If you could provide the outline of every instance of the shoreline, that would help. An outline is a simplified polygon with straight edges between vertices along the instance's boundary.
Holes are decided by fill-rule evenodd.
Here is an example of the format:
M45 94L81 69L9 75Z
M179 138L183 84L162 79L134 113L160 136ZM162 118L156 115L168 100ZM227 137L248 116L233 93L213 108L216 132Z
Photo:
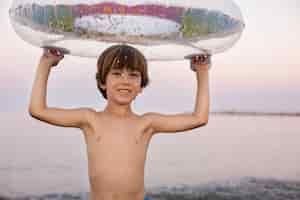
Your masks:
M251 197L250 199L267 200L281 200L283 195L288 199L295 199L300 196L300 180L293 180L262 177L252 177L246 176L236 179L230 179L222 181L206 182L208 183L190 185L186 184L182 184L171 186L164 185L152 187L145 187L145 194L150 197L151 200L163 200L182 199L195 200L214 199L223 200L234 199L247 200ZM61 193L47 193L40 195L30 194L32 195L0 195L0 200L57 200L89 200L89 192L73 192L71 193L63 192Z

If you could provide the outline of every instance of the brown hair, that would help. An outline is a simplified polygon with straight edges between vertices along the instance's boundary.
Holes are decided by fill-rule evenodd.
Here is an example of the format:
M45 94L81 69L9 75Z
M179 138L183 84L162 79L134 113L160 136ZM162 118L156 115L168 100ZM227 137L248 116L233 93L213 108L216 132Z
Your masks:
M147 63L145 58L141 52L135 48L127 45L115 45L108 48L99 56L97 64L97 71L96 76L97 86L101 93L104 98L107 99L106 91L99 86L105 85L106 81L107 75L111 69L121 69L125 68L129 70L136 70L140 72L142 80L141 83L141 87L144 88L148 85L149 81L147 66Z

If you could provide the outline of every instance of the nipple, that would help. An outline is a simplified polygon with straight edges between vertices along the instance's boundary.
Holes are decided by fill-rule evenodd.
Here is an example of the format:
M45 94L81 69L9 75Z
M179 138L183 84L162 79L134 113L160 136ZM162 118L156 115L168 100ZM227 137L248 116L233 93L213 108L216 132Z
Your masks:
M101 136L97 136L96 139L97 142L100 142L101 138Z

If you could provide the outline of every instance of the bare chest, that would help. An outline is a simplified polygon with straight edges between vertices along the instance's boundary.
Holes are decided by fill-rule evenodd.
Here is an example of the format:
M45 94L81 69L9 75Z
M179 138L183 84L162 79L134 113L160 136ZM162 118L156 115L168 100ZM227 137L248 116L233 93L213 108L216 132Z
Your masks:
M88 159L88 165L90 181L92 191L96 191L100 192L105 191L123 190L128 191L139 192L142 190L144 178L144 170L148 146L151 136L151 131L143 121L138 119L122 120L110 120L100 119L95 121L90 128L86 130L85 136Z
M101 119L95 121L88 133L85 134L87 148L89 160L97 162L115 164L120 163L124 164L129 163L133 163L140 164L144 162L146 154L151 137L151 131L143 121L138 119L122 120L105 120Z
M117 150L124 151L132 149L143 148L148 144L149 140L149 134L147 134L147 130L144 130L143 127L137 126L129 126L118 124L106 124L105 126L99 127L96 126L93 133L88 139L89 144L93 145L93 146L101 148L101 147L112 150L113 149Z

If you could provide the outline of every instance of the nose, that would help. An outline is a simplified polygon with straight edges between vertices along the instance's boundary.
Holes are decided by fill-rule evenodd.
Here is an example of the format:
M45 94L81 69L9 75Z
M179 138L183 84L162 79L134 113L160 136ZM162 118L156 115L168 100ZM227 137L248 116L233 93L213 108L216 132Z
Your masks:
M122 73L121 75L121 79L122 81L128 83L126 82L130 82L130 78L128 74L126 73Z

